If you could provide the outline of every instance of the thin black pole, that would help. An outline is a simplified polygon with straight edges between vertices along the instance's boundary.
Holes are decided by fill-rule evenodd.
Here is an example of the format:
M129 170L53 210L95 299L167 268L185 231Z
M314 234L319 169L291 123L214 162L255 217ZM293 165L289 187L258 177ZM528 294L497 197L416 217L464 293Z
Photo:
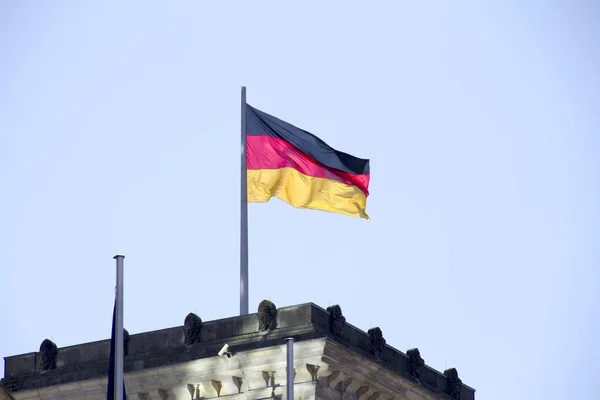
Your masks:
M248 314L248 300L249 296L248 287L248 218L247 195L247 173L246 150L246 86L241 87L241 183L240 234L240 315L244 315Z

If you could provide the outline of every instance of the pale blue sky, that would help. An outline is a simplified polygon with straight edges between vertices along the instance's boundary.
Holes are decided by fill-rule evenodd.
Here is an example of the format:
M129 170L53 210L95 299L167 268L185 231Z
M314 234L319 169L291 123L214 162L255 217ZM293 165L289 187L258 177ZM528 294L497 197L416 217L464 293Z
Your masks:
M455 366L464 382L477 389L477 399L597 399L600 352L598 245L600 204L599 163L600 97L599 6L592 1L484 1L292 2L18 1L0 1L0 243L2 294L0 356L36 351L44 338L51 338L60 347L109 337L114 293L114 253L125 253L125 327L133 333L180 325L190 310L206 321L238 314L239 244L239 90L246 84L249 104L314 133L336 148L371 160L370 221L321 212L297 210L279 201L250 205L250 310L266 297L281 307L311 301L321 306L339 303L351 324L363 329L380 326L389 344L401 350L418 346L427 364L439 370Z

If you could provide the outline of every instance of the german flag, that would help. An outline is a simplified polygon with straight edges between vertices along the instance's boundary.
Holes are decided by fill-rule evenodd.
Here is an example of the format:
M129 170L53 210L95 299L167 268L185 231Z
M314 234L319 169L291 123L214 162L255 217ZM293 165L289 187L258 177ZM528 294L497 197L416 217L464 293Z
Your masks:
M370 177L369 160L361 159L334 149L312 134L246 104L246 150L247 172L247 202L267 202L274 196L297 208L321 210L369 219L366 213L366 201Z

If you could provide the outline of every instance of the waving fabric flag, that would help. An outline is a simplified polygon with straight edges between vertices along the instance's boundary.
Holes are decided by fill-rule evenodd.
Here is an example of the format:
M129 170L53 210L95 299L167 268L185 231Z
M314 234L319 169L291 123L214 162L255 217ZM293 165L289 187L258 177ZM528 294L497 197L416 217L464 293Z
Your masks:
M108 375L107 400L115 400L114 388L115 382L114 374L115 368L116 351L115 346L116 346L115 331L115 322L116 306L116 302L113 312L112 331L111 335L110 350L109 368ZM123 384L123 399L119 400L127 400L125 389L124 381L119 384Z
M321 210L369 219L366 213L366 201L370 177L369 160L358 158L334 149L314 135L252 107L247 104L246 126L247 202L267 202L274 196L297 208Z

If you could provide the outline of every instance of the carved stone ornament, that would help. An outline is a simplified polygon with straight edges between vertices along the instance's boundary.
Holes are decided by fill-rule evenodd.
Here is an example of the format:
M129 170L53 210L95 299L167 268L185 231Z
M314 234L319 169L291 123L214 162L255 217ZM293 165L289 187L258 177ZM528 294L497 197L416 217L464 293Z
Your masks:
M378 359L379 359L384 350L386 345L386 341L383 336L381 329L378 327L374 327L376 328L369 329L368 333L370 337L371 345L371 353Z
M184 335L184 345L191 345L200 342L201 335L200 337L202 322L200 317L193 313L189 313L186 317L184 323L183 329Z
M458 375L456 368L451 368L444 371L444 374L446 377L447 384L446 393L450 395L451 399L460 400L460 391L462 382Z
M425 363L419 352L418 348L408 349L407 354L409 358L409 374L410 376L420 380L421 373Z
M274 303L268 300L264 300L259 304L257 317L259 324L259 331L262 332L274 329L276 324L277 309Z
M40 348L41 358L41 362L40 367L42 371L47 371L56 368L58 350L56 344L49 339L45 339L41 344Z
M123 335L124 352L124 356L127 356L128 354L129 335L129 333L125 328L123 331Z
M341 308L339 305L334 305L327 308L327 310L329 313L329 319L330 329L334 336L339 336L341 333L346 323L346 318L343 316Z

